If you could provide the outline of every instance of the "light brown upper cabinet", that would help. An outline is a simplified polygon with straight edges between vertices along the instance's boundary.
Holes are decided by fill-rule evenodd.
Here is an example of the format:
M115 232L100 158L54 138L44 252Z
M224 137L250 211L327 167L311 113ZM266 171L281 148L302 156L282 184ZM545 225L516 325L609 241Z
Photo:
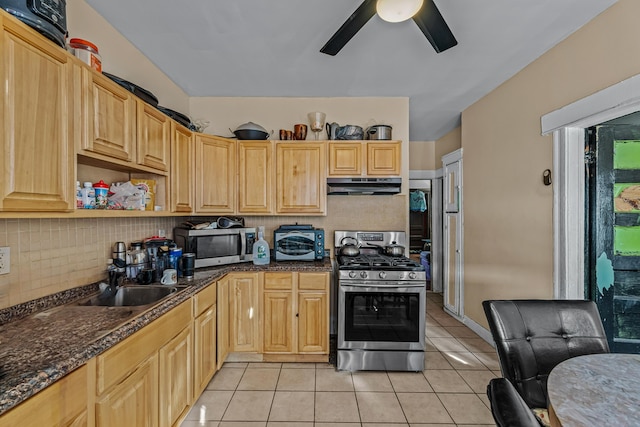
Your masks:
M366 142L367 161L366 170L368 176L399 176L401 169L401 142Z
M400 176L401 172L401 141L375 141L329 142L329 143L329 161L328 174L330 177L385 176Z
M238 141L238 214L272 214L274 210L274 165L273 161L274 153L273 141Z
M193 201L194 175L194 163L195 139L191 131L175 122L171 121L171 147L170 196L171 212L179 212L192 213L194 205Z
M77 146L79 154L108 164L117 165L129 170L149 172L161 175L168 175L170 162L170 119L160 111L142 101L120 86L106 77L81 64L76 64L74 75L78 85L76 103L79 107L80 128ZM86 163L92 162L82 160Z
M277 142L276 147L276 214L315 214L326 215L326 143L286 142Z
M170 127L171 121L166 115L150 105L138 99L137 100L137 163L144 166L167 172L169 171L170 137Z
M329 176L358 176L362 175L362 143L358 142L329 142Z
M196 184L196 213L235 213L236 141L204 134L196 134L196 160L195 164Z
M75 204L75 164L73 148L73 114L69 113L72 106L72 62L66 52L7 14L3 12L0 16L0 80L2 84L2 100L0 104L0 138L3 154L0 169L0 211L64 211L73 209Z
M82 128L80 134L79 153L84 154L97 159L124 165L129 165L135 161L136 113L136 100L132 94L114 82L88 68L77 64L75 76L81 75L79 92L81 109L80 118Z

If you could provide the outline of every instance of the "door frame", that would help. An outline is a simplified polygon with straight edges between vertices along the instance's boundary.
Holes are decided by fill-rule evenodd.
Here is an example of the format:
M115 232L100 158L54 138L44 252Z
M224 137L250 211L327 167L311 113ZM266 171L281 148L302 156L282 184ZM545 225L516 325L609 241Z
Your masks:
M463 149L461 148L455 151L442 156L443 174L442 200L443 212L443 284L444 310L460 320L464 318L464 227L463 202ZM451 273L449 256L451 243L455 243L456 257L454 261L454 306L449 306L449 282ZM454 199L449 201L448 192L448 165L455 165L456 172L455 177L456 181ZM455 241L451 241L452 237L447 229L450 217L455 217L456 223L456 233L453 237Z
M427 179L431 180L431 252L430 256L431 280L431 291L435 293L443 293L443 283L442 274L443 266L442 262L443 252L443 246L442 242L443 234L443 219L442 194L442 184L443 168L435 170L409 170L409 180Z
M584 190L585 186L584 159L585 129L599 124L640 110L640 74L639 74L540 117L542 136L553 132L553 155L554 181L553 209L554 249L554 270L553 275L555 299L585 299L584 278L584 243L585 223Z

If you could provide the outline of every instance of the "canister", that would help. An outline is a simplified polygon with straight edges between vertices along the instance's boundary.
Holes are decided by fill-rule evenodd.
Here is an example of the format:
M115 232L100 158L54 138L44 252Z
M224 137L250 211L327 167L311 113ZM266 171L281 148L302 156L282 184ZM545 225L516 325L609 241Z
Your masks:
M74 55L81 60L87 64L96 71L102 73L101 58L97 46L89 41L78 38L73 38L69 40L69 46L74 49Z
M95 209L107 209L107 198L109 187L102 179L98 183L94 183L93 186L95 194Z
M178 276L181 276L180 260L182 255L182 248L170 248L169 253L169 268L176 269L178 272Z
M194 276L195 262L195 253L184 253L182 256L182 261L179 263L181 267L183 277L189 281L193 280Z

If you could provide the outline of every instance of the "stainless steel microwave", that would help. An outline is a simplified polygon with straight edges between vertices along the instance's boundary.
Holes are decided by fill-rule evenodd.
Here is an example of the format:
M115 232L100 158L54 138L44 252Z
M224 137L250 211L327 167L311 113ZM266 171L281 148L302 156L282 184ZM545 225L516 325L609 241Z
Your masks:
M274 256L276 261L307 261L322 260L324 257L324 246L325 242L323 229L316 229L309 225L284 225L274 231Z
M174 240L178 246L183 248L183 253L191 252L195 254L195 268L207 267L252 261L253 257L252 252L253 248L253 244L256 240L256 228L200 229L202 230L191 229L184 227L176 227L174 230Z

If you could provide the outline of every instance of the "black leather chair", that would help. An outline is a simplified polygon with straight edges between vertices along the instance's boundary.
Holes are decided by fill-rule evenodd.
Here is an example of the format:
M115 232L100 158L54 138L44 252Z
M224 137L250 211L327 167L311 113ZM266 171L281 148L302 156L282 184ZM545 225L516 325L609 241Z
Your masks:
M496 347L503 377L491 381L486 392L491 402L494 419L499 426L536 426L532 422L532 413L525 408L547 408L547 378L553 368L564 360L581 355L610 352L597 307L593 301L571 300L490 300L482 303Z

